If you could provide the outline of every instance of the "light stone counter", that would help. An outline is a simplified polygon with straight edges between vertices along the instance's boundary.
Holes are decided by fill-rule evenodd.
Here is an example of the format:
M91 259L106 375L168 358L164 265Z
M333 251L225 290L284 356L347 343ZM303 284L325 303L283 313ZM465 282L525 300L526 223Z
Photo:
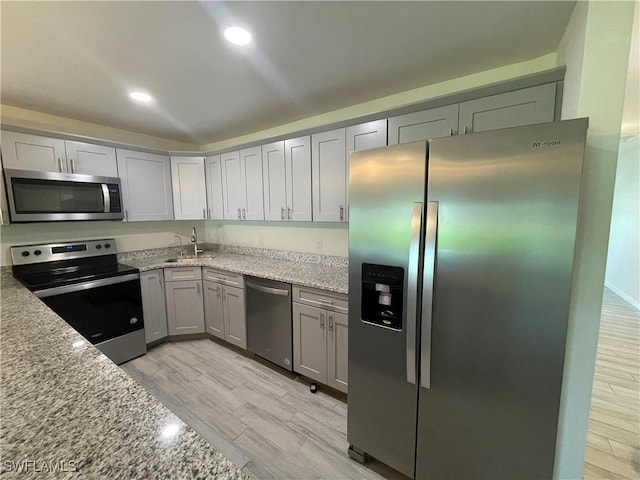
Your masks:
M10 267L2 270L0 290L1 312L0 337L0 472L2 478L165 479L243 479L250 478L134 381L11 276Z
M144 271L160 268L169 268L191 266L211 267L242 274L255 276L344 294L348 294L348 274L347 259L340 257L327 257L319 255L303 254L246 248L242 249L236 247L232 250L226 249L221 250L216 248L204 251L197 260L190 260L188 264L165 262L169 258L179 258L175 251L162 250L126 253L119 256L119 261L126 264Z

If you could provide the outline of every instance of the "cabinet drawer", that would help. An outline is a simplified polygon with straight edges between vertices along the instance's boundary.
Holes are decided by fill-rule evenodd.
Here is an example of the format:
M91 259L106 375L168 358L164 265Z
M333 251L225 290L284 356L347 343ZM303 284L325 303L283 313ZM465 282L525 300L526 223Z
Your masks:
M202 279L202 272L200 267L180 267L178 268L168 268L164 269L164 277L166 282L175 281L194 280L198 280Z
M326 309L345 314L348 313L348 297L347 295L294 285L292 290L293 292L293 302L305 304Z
M244 280L243 275L226 271L209 268L205 267L203 270L203 276L205 280L212 281L231 286L240 288L244 288Z

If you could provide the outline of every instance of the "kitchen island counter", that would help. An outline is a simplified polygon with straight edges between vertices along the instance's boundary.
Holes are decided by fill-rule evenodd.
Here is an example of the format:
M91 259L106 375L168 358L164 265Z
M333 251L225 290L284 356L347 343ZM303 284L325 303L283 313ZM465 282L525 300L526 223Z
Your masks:
M1 312L0 339L0 395L1 415L0 434L1 460L0 471L4 478L85 478L89 479L172 478L245 479L249 477L133 380L11 276L10 267L2 269L0 288Z

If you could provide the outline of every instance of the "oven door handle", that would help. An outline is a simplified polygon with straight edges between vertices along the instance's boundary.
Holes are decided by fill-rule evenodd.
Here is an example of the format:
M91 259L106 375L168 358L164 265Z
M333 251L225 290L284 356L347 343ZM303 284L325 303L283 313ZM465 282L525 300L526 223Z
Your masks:
M45 289L33 292L36 297L42 298L69 293L111 285L140 279L139 272L130 274L107 278L69 285L62 286Z

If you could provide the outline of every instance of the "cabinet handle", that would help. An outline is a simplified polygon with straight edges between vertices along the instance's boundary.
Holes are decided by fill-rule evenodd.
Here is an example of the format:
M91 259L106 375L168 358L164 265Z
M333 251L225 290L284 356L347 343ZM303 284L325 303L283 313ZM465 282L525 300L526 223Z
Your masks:
M285 216L284 209L285 211L284 207L281 207L281 220L285 220Z
M329 330L332 331L333 329L333 319L331 315L329 315Z
M59 172L63 172L63 168L62 159L60 158L56 159L58 160L58 166Z
M76 168L75 161L74 159L70 159L71 173L76 173Z
M201 209L203 210L203 218L206 219L207 219L206 210L205 208Z
M217 292L217 298L220 298L221 296L220 289L220 285L218 285L216 290Z
M241 210L242 209L238 208L238 219L241 219Z
M324 315L322 312L320 315L320 325L321 329L324 329Z
M198 283L196 284L197 294L199 296L201 296L201 287L200 283Z
M209 207L208 212L208 218L211 219L211 210Z
M464 126L463 132L464 134L471 133L471 128L469 128L466 126Z
M333 300L329 299L322 298L318 298L318 301L323 304L333 305Z
M288 216L288 220L289 220L293 219L291 217L291 213L292 209L289 207L287 208Z
M128 221L128 209L125 209L124 216L124 221Z
M242 210L242 219L245 220L246 220L246 211L244 207Z
M340 205L340 212L339 217L340 221L343 221L344 219L344 209L343 205Z
M453 131L452 128L449 128L449 132L448 135L451 136L453 135Z

